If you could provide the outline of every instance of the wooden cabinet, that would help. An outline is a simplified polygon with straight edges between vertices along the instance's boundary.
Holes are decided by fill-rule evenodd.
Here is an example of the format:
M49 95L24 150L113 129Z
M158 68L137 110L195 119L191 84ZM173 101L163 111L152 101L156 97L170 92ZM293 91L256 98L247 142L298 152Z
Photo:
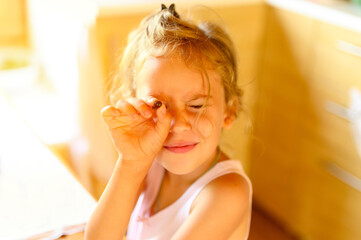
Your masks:
M361 56L354 55L351 50L357 48L361 51L361 33L357 33L353 32L323 23L320 23L318 40L314 45L314 67L312 76L309 82L310 88L312 91L313 107L312 112L306 111L303 124L323 138L335 155L339 155L346 159L334 159L336 163L361 179L361 159L358 153L353 137L351 129L351 122L330 112L329 107L330 101L344 107L349 107L350 103L350 89L355 88L361 91ZM314 126L317 120L317 128Z
M309 178L300 181L302 192L306 198L303 209L304 219L304 227L306 234L314 239L361 239L361 231L359 227L361 220L361 158L358 153L352 133L351 123L329 111L327 106L332 102L344 107L348 107L350 103L350 89L354 87L361 91L361 57L353 54L354 49L361 49L361 33L356 33L324 23L319 23L318 34L318 40L313 44L314 56L314 66L309 83L313 108L305 109L305 115L299 125L300 136L304 132L301 157L302 164L301 173Z
M361 46L361 34L342 29L310 18L286 11L268 7L267 29L264 52L261 68L255 127L255 135L258 140L252 147L251 176L253 183L255 201L271 214L288 229L304 239L361 239L361 231L359 227L361 220L361 189L357 189L361 181L361 159L357 151L351 130L350 122L328 111L329 101L345 107L349 106L349 89L356 86L361 91L361 58L351 52Z
M297 228L299 221L298 210L302 203L295 185L297 184L298 166L300 162L297 155L299 151L297 128L300 115L300 107L304 102L307 87L305 79L309 77L311 64L310 60L312 40L314 28L314 20L292 13L268 7L267 16L267 27L263 60L261 64L261 74L259 79L258 108L255 118L255 137L260 140L254 142L253 147L251 165L251 177L253 182L255 202L261 205L274 216L284 225L292 229Z

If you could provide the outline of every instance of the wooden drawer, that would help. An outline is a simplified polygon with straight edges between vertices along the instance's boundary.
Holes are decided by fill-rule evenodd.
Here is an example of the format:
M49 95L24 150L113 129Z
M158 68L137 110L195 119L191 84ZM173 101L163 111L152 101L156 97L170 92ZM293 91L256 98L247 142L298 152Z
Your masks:
M357 33L342 29L325 23L320 23L319 39L314 45L314 72L311 78L307 80L308 92L305 96L310 104L300 105L300 116L298 125L299 129L299 134L320 147L328 149L331 156L334 156L334 161L340 166L355 175L361 178L361 156L359 156L353 136L350 122L334 114L330 108L330 103L345 107L349 107L350 103L350 89L354 87L361 91L361 57L346 52L339 47L339 41L347 42L354 45L355 49L359 48L361 54L361 33Z
M287 11L269 8L268 14L267 31L261 74L259 78L260 88L255 126L255 134L261 144L252 148L251 176L254 186L255 199L289 228L304 239L361 239L361 232L359 227L361 220L361 194L358 188L361 177L361 158L358 153L348 121L328 111L327 104L331 101L342 106L349 106L349 89L356 86L361 91L361 57L357 56L361 45L361 34L356 33L313 20Z
M319 89L322 93L327 94L330 99L331 100L343 105L349 105L349 91L351 87L357 87L361 92L361 33L353 32L335 27L328 24L321 24L319 35L319 40L314 48L315 60L313 69L314 73L311 81L310 82L311 86Z
M354 139L350 122L327 111L323 103L328 99L319 94L317 100L309 101L314 104L304 106L299 110L305 114L298 116L296 127L296 135L300 138L321 148L327 149L330 156L335 156L335 160L338 165L355 175L361 178L361 157L358 152L355 140ZM304 151L301 147L300 152Z
M337 46L337 41L339 40L347 42L355 45L360 47L361 45L361 33L349 30L329 24L325 23L321 23L320 33L319 36L319 40L325 44L330 46L333 47Z
M357 190L357 183L361 182L361 179L351 179L347 172L335 163L343 161L330 151L330 149L320 147L311 142L304 142L302 155L299 156L305 160L300 166L298 181L295 185L302 194L300 194L302 205L299 212L302 217L300 224L303 233L307 239L313 239L346 240L361 239L361 231L360 227L361 217L361 210L360 206L361 198L361 189L360 184Z
M329 99L343 105L348 106L349 104L349 90L353 87L358 88L361 92L361 58L352 56L340 51L340 50L323 45L316 45L315 54L315 63L313 76L310 82L310 86L313 87L329 97Z

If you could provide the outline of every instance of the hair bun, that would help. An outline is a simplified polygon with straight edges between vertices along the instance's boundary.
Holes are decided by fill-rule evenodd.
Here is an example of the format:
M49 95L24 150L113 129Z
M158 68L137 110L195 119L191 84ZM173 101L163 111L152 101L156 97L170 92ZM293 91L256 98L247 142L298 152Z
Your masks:
M161 12L162 10L166 10L168 11L175 17L180 19L180 18L179 14L175 11L175 5L173 2L167 9L166 5L162 4L161 5Z

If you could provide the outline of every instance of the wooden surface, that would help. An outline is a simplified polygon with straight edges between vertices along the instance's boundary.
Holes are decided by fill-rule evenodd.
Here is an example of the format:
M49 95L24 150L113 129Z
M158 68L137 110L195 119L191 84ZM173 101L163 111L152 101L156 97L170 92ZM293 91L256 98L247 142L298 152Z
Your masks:
M62 236L61 238L58 239L65 240L83 240L84 238L84 232L80 232L78 233L66 236Z
M298 235L306 239L361 239L361 232L358 224L361 220L361 211L359 205L361 201L361 192L337 178L334 174L351 174L356 178L361 179L361 159L352 135L350 122L328 111L326 105L330 101L347 108L350 102L349 89L356 86L361 91L361 58L341 50L338 46L339 40L361 47L361 34L320 22L313 19L280 9L269 8L266 40L261 71L258 104L255 126L255 134L260 143L253 145L251 167L251 178L253 183L255 200L288 229Z
M289 233L286 229L277 222L269 215L258 206L254 202L252 212L252 218L250 230L250 234L248 240L297 240L297 238Z
M72 225L76 222L84 223L96 204L94 200L60 162L56 156L49 151L49 150L24 120L14 106L8 94L0 88L0 108L2 112L2 117L0 118L1 174L1 191L3 195L0 199L0 205L7 207L2 207L0 217L0 222L5 224L0 232L2 239L18 239L26 236L30 239L44 239L58 233L56 229L61 228L64 232L76 229L83 228L83 224Z
M297 122L303 117L299 106L305 103L307 92L304 79L311 74L309 69L312 64L312 60L309 49L312 43L313 25L313 20L290 12L269 7L267 13L267 29L259 80L259 86L257 98L257 110L255 118L255 134L259 141L252 145L251 178L254 188L254 196L256 200L282 223L292 229L300 224L298 210L302 200L298 195L296 186L299 161L296 155L298 151Z
M326 110L326 103L332 102L346 108L350 107L350 89L354 87L361 91L361 57L356 56L341 49L339 45L340 41L356 46L361 49L361 34L320 22L317 33L317 41L313 44L314 54L314 69L309 82L310 96L313 104L304 109L305 115L304 120L299 125L299 133L304 139L300 156L304 160L300 167L300 175L308 177L301 180L299 185L303 196L303 220L302 225L308 236L317 239L361 239L361 231L358 224L361 220L361 209L358 205L361 201L361 192L350 185L353 181L343 182L338 178L346 175L351 175L361 180L361 158L357 150L352 130L351 122Z

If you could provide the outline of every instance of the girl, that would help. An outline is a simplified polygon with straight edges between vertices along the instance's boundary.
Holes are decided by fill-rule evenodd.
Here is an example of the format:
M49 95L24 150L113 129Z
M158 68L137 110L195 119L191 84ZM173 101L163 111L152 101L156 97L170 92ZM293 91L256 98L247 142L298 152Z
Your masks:
M85 239L109 240L114 239L121 239L125 236L129 239L208 239L247 239L250 224L252 187L238 160L231 160L217 147L223 129L230 128L235 119L240 106L241 91L238 87L236 80L237 70L233 46L228 35L219 27L211 23L195 24L180 17L172 5L168 8L162 5L161 10L145 18L137 30L130 35L128 45L121 60L119 77L111 91L112 105L105 107L101 112L119 156L113 174L101 198L86 227Z

